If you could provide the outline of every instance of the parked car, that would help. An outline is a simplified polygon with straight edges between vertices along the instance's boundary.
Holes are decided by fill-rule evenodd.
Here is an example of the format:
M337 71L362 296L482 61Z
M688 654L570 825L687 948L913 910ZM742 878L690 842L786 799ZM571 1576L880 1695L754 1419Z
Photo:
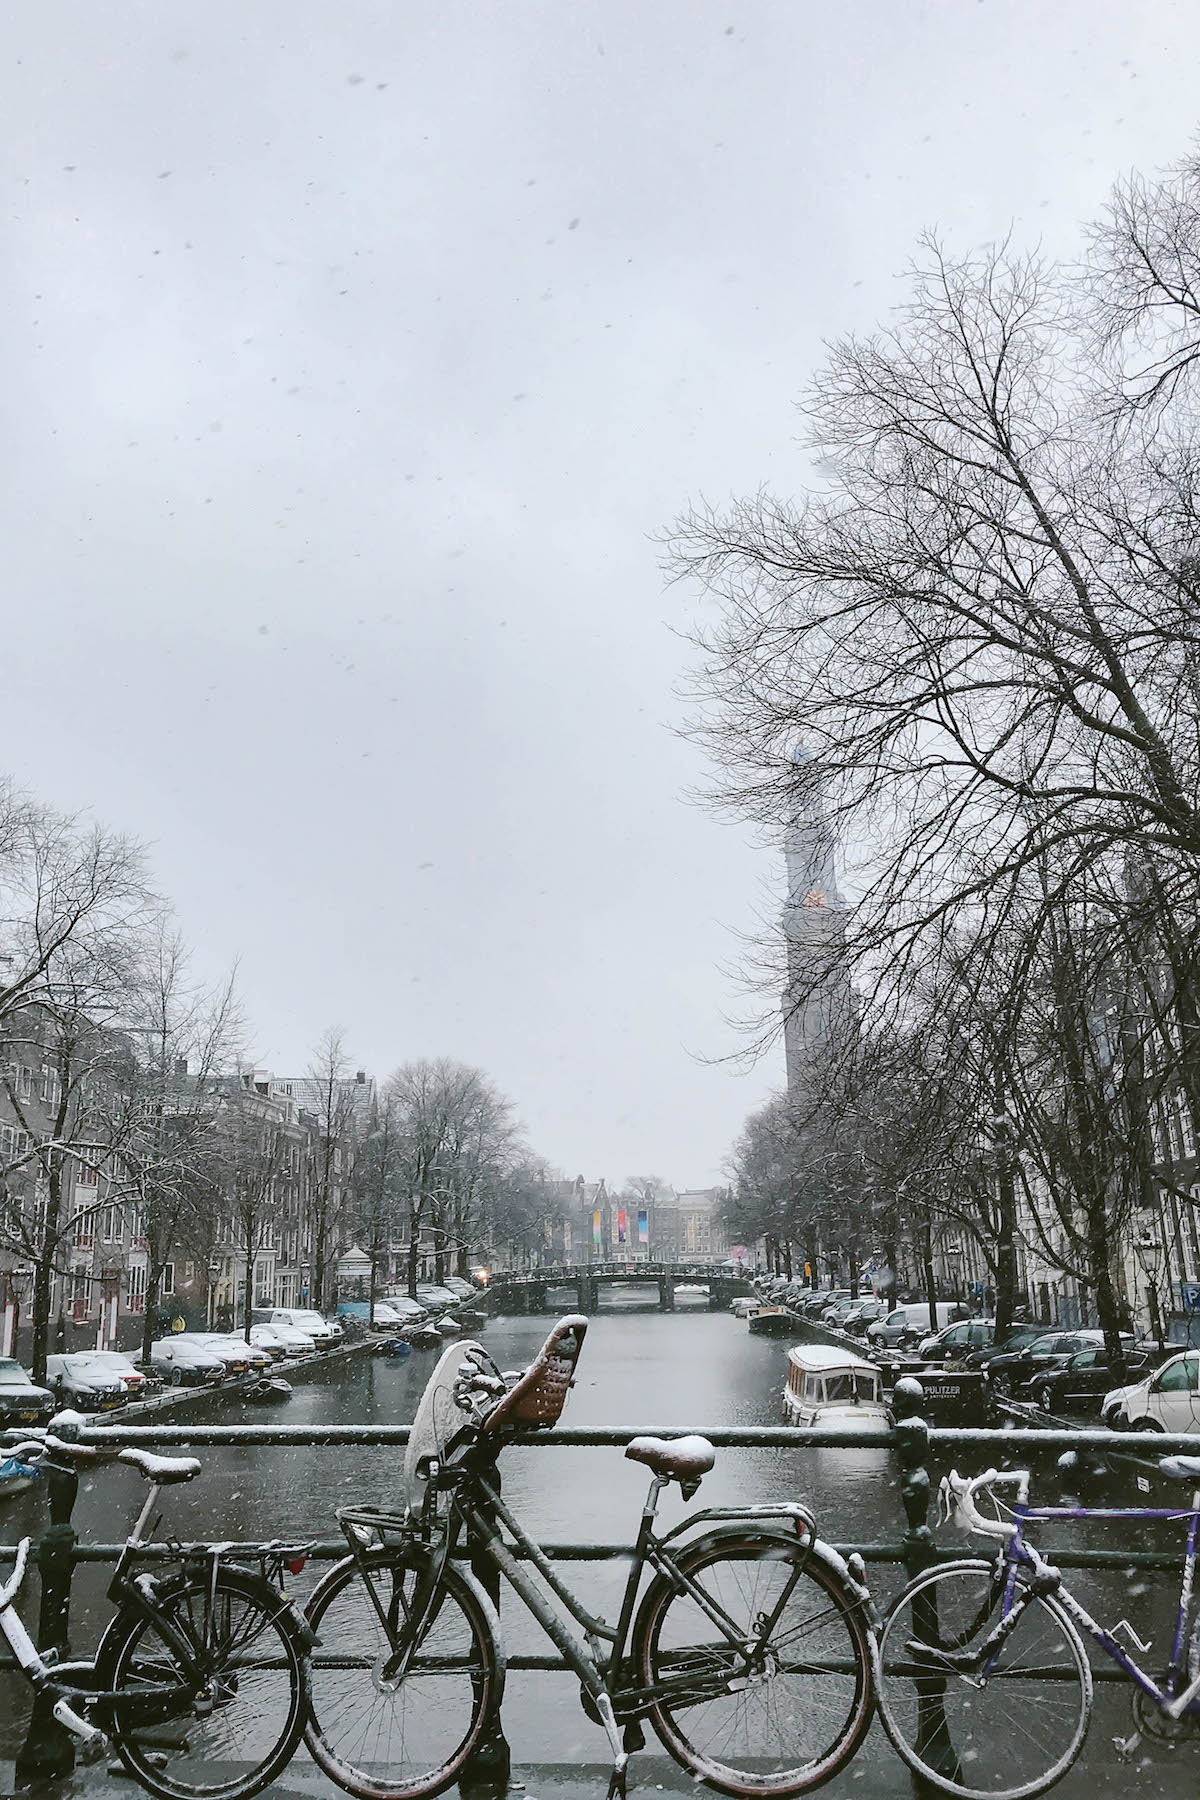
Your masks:
M286 1349L278 1328L264 1325L252 1325L249 1336L249 1344L254 1348L265 1352L273 1364L283 1360L286 1354Z
M1030 1395L1044 1411L1051 1413L1099 1413L1106 1395L1112 1391L1108 1352L1102 1344L1084 1349L1071 1356L1064 1367L1049 1370L1029 1383ZM1163 1360L1155 1348L1129 1347L1125 1354L1126 1385L1135 1386Z
M237 1333L191 1333L197 1343L207 1348L224 1362L228 1375L262 1374L270 1369L274 1359L268 1350L257 1347Z
M991 1360L987 1367L988 1382L992 1393L1000 1395L1011 1394L1029 1385L1034 1378L1051 1369L1064 1367L1073 1355L1082 1350L1104 1344L1103 1334L1096 1330L1059 1331L1044 1333L1019 1349L1011 1349Z
M251 1317L255 1323L292 1325L311 1338L316 1349L330 1349L342 1344L345 1335L342 1326L334 1321L328 1321L312 1308L275 1308L255 1309Z
M926 1338L918 1346L918 1353L923 1361L943 1363L948 1362L963 1362L971 1352L990 1347L994 1338L994 1320L972 1319L958 1322L945 1328L934 1336Z
M967 1317L967 1309L958 1302L938 1302L932 1319L929 1303L914 1303L897 1306L883 1318L870 1325L867 1332L868 1341L874 1348L901 1348L914 1347L925 1338L942 1330L945 1326Z
M85 1352L69 1354L56 1354L47 1358L47 1381L60 1405L90 1413L115 1411L127 1404L128 1394L125 1385L118 1375Z
M848 1310L843 1322L842 1329L854 1336L865 1337L868 1326L876 1321L885 1317L889 1308L887 1303L876 1298L861 1299Z
M422 1323L430 1317L427 1309L406 1295L377 1301L375 1311L376 1325L391 1328L405 1327Z
M457 1276L447 1276L442 1284L459 1298L465 1300L472 1300L476 1298L479 1290L464 1278Z
M256 1333L271 1333L281 1346L286 1357L294 1357L312 1353L315 1348L313 1337L297 1327L278 1321L270 1326L251 1325L250 1341L262 1348L271 1347L257 1337Z
M859 1300L848 1296L824 1310L820 1317L822 1323L834 1329L845 1331L846 1318L858 1309Z
M130 1401L144 1397L147 1385L146 1377L128 1356L114 1350L94 1350L86 1353L91 1360L109 1370L123 1385Z
M223 1361L194 1341L182 1335L173 1335L152 1343L150 1358L152 1372L174 1386L214 1386L224 1380L226 1371Z
M1190 1350L1171 1358L1155 1371L1139 1381L1111 1391L1103 1398L1102 1413L1103 1422L1126 1429L1184 1434L1200 1433L1200 1351Z
M461 1298L445 1287L438 1284L418 1284L416 1299L430 1312L439 1313L450 1310L461 1303Z
M12 1427L25 1424L42 1425L48 1421L56 1409L56 1398L49 1388L34 1384L31 1378L20 1364L13 1359L3 1358L0 1362L0 1427Z
M986 1367L997 1357L1028 1346L1038 1338L1046 1334L1046 1327L1042 1325L1033 1326L1024 1323L1014 1326L998 1341L994 1338L990 1345L971 1352L967 1357L965 1365L968 1369Z

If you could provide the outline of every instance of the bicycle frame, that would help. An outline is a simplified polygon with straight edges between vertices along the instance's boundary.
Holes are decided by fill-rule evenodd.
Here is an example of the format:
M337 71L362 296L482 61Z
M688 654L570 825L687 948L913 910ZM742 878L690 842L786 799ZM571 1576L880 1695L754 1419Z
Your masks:
M672 1542L699 1524L718 1521L753 1524L773 1520L786 1524L799 1539L813 1534L813 1521L806 1508L796 1503L698 1510L660 1538L653 1530L660 1496L670 1481L653 1476L643 1508L616 1625L593 1614L563 1580L540 1546L529 1536L493 1484L495 1454L484 1469L461 1464L454 1468L451 1514L436 1547L426 1520L430 1561L418 1585L401 1646L364 1569L364 1579L374 1610L396 1653L387 1673L399 1673L433 1609L445 1560L464 1551L476 1571L483 1562L502 1576L577 1676L593 1703L619 1702L619 1716L627 1721L640 1716L661 1700L695 1685L693 1676L646 1690L624 1682L626 1652L644 1571L668 1574L679 1591L688 1594L732 1648L750 1657L756 1647L717 1602L681 1570ZM338 1515L353 1555L360 1561L366 1547L357 1527L415 1538L413 1523L401 1515L346 1509ZM781 1614L802 1571L801 1564L785 1586L769 1617L759 1627L758 1637L765 1641ZM586 1639L585 1643L530 1576L523 1564L530 1563ZM511 1546L501 1537L500 1526L509 1535Z
M1052 1593L1068 1615L1170 1719L1179 1719L1188 1713L1200 1713L1200 1677L1180 1687L1185 1675L1188 1619L1192 1602L1197 1554L1200 1543L1200 1487L1196 1488L1187 1508L1100 1508L1032 1507L1020 1502L1013 1510L1015 1529L999 1559L1006 1580L1000 1622L987 1639L983 1674L993 1666L996 1652L1037 1590L1053 1580ZM1170 1658L1163 1686L1148 1675L1107 1629L1095 1621L1038 1551L1024 1541L1023 1532L1026 1523L1097 1520L1188 1522L1185 1551ZM1017 1594L1019 1572L1031 1572L1034 1585Z

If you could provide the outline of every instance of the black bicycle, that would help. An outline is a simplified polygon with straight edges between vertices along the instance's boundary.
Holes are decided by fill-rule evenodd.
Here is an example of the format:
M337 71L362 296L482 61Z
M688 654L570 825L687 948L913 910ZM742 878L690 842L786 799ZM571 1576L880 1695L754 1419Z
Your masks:
M408 1507L394 1515L360 1507L337 1514L351 1553L327 1573L309 1598L308 1619L321 1640L314 1656L309 1752L332 1779L360 1800L418 1800L454 1783L489 1733L503 1693L505 1665L496 1610L477 1574L492 1571L512 1588L580 1680L583 1709L605 1730L614 1760L610 1795L624 1794L627 1754L643 1746L643 1720L692 1777L733 1796L793 1796L822 1785L849 1761L868 1730L873 1702L869 1639L871 1608L860 1564L852 1567L816 1537L812 1516L799 1502L700 1511L661 1536L654 1529L659 1496L674 1481L690 1500L716 1456L704 1438L634 1439L625 1452L652 1476L616 1625L591 1614L500 1498L495 1461L503 1446L558 1419L587 1329L582 1316L561 1320L533 1364L510 1387L478 1343L461 1343L445 1351L425 1391L409 1440L405 1472Z
M117 1608L92 1659L61 1661L36 1649L14 1605L29 1565L30 1538L19 1544L13 1574L0 1589L0 1629L35 1693L50 1699L53 1716L77 1739L85 1762L104 1754L109 1740L127 1771L160 1800L248 1800L282 1772L303 1737L309 1697L311 1629L281 1590L283 1568L300 1562L304 1547L273 1544L239 1547L236 1565L220 1545L175 1546L177 1559L150 1572L136 1567L162 1486L191 1481L201 1470L196 1459L162 1457L138 1449L100 1450L39 1433L9 1450L20 1462L68 1473L115 1461L134 1467L151 1485L124 1546L107 1593Z

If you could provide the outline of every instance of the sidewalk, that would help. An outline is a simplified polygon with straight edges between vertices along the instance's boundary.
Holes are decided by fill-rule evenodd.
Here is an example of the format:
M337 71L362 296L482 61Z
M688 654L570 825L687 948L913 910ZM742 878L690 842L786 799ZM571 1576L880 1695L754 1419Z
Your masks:
M1130 1731L1128 1703L1122 1694L1100 1695L1086 1746L1077 1766L1053 1791L1062 1800L1191 1800L1200 1790L1200 1741L1172 1753L1160 1746L1144 1747L1134 1762L1120 1762L1111 1747L1112 1733ZM910 1800L912 1789L906 1769L897 1761L876 1721L867 1742L852 1765L820 1791L831 1800ZM610 1768L598 1760L574 1766L560 1763L525 1765L514 1762L512 1800L605 1800ZM706 1792L652 1745L632 1759L629 1792L651 1797L657 1793L694 1796ZM131 1780L98 1769L82 1770L51 1793L63 1800L128 1800L142 1792ZM280 1800L323 1800L340 1793L301 1751L280 1780L263 1792ZM12 1793L12 1768L0 1764L0 1793Z

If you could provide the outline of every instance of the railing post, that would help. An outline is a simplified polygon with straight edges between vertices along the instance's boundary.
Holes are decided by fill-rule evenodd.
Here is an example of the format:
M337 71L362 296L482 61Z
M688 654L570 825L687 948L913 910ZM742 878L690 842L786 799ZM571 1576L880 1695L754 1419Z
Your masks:
M60 1660L68 1655L70 1594L77 1535L70 1520L78 1489L78 1475L71 1469L50 1466L46 1469L47 1497L51 1522L38 1541L36 1555L41 1587L37 1643L40 1651L54 1651ZM75 1767L74 1737L52 1717L52 1698L35 1693L27 1734L15 1762L15 1780L20 1788L67 1777ZM65 1440L78 1437L78 1426L65 1422L55 1422L55 1433Z
M893 1402L897 1453L901 1468L900 1492L907 1523L903 1544L906 1572L911 1581L937 1561L936 1543L928 1522L932 1483L928 1467L929 1427L920 1412L925 1400L919 1380L904 1376L895 1383ZM914 1677L918 1708L917 1746L925 1762L954 1781L962 1781L962 1770L950 1739L944 1707L945 1678L940 1676ZM936 1598L926 1595L913 1602L913 1627L923 1642L938 1642ZM939 1792L922 1778L914 1775L911 1780L917 1800L929 1800Z
M508 1788L511 1770L511 1751L504 1734L499 1706L489 1723L485 1734L465 1764L459 1779L460 1792L474 1800L503 1796ZM501 1580L499 1571L487 1556L479 1553L477 1538L469 1532L467 1541L471 1554L471 1570L489 1597L499 1619L501 1603ZM494 1465L489 1472L489 1481L498 1495L501 1490L501 1474Z

